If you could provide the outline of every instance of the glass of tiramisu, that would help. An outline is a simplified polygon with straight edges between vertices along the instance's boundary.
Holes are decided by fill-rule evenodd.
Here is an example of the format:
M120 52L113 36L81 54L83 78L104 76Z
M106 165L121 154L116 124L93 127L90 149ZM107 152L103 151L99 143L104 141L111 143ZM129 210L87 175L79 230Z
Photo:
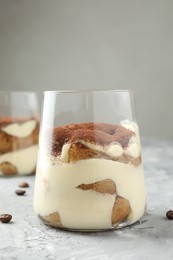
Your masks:
M146 198L144 178L141 156L141 150L138 126L135 119L134 111L133 92L126 90L97 90L95 91L46 91L44 94L44 100L42 122L40 137L34 196L34 208L39 217L47 224L54 227L68 230L79 231L100 231L120 228L135 223L143 216L146 206Z
M39 122L39 112L38 97L37 93L33 92L17 91L0 91L0 176L8 176L27 175L35 173L36 164L38 148Z

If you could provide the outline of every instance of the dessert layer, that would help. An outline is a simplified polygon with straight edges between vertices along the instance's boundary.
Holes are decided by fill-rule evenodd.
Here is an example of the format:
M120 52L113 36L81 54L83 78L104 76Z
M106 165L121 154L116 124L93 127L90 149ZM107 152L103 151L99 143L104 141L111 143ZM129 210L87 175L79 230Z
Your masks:
M36 127L37 123L35 120L32 120L25 122L21 124L17 123L8 124L8 125L1 128L1 130L8 134L8 135L15 136L21 138L23 138L29 136L33 131Z
M141 218L144 212L146 203L143 170L142 166L136 167L131 164L126 164L101 158L97 159L92 159L80 160L73 164L64 164L56 163L52 164L52 162L49 158L45 159L41 158L38 165L36 177L36 182L34 198L34 207L36 212L43 217L48 216L53 213L58 212L60 217L62 226L67 228L86 229L105 229L110 228L121 220L127 217L127 223L131 224ZM106 178L116 184L116 190L111 188L111 192L98 192L98 188L100 191L100 185ZM91 185L93 182L95 189L94 191ZM99 186L95 183L99 182ZM115 186L111 184L111 187Z
M133 157L128 155L129 154L124 153L118 156L116 150L114 156L112 155L113 156L108 155L106 151L102 152L99 151L94 149L88 148L89 147L80 143L74 143L76 144L72 144L69 148L69 150L65 149L66 151L66 156L64 150L64 148L63 147L63 152L60 157L59 160L62 162L74 162L85 159L102 158L109 160L118 161L124 163L130 163L135 165L136 166L140 165L141 161L141 156L137 155L139 156L136 158Z
M83 123L79 124L73 124L61 127L54 128L53 130L50 130L49 135L47 138L52 140L51 145L51 153L53 156L57 156L61 154L62 148L65 144L70 143L74 143L82 141L91 144L98 145L104 147L106 147L113 143L118 143L123 149L127 147L128 144L130 139L135 133L132 131L120 125L116 125L101 123Z
M7 121L7 117L6 120L1 118L0 123L0 154L4 154L8 152L26 148L30 146L38 143L39 125L37 121L33 119L28 121L20 120L20 119L14 123L10 121L9 117Z
M131 163L135 165L140 165L141 161L140 153L141 153L138 134L138 129L133 122L127 124L124 122L124 126L120 125L114 125L102 123L86 123L67 125L69 126L58 127L49 131L49 136L50 140L49 144L49 148L51 155L54 160L59 161L63 163L69 163L84 159L103 158L116 161L127 163ZM130 128L131 130L127 129Z
M25 175L33 173L34 170L36 165L37 155L38 149L38 145L32 145L30 147L16 151L9 152L2 155L0 155L0 175L11 175L16 174L21 175Z

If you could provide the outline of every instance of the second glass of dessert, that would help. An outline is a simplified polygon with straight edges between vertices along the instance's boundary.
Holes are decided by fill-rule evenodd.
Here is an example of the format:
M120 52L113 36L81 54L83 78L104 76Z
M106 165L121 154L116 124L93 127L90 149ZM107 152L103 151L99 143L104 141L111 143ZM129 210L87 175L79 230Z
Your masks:
M39 116L38 98L36 92L12 91L0 91L0 176L7 176L26 175L30 174L35 173L36 164L38 148L39 122Z
M119 228L132 224L139 220L144 215L146 204L146 198L144 178L141 156L141 150L138 126L136 122L134 112L133 93L129 91L123 91L115 90L103 91L45 91L42 122L39 147L39 153L37 165L34 198L34 208L39 217L47 224L51 226L63 229L79 231L94 231L107 230Z

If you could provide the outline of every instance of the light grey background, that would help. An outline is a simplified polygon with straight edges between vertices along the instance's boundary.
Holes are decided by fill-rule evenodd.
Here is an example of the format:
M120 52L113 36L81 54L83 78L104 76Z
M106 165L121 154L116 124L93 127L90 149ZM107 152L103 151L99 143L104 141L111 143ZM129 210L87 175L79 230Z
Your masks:
M117 89L134 89L136 96L137 117L142 135L173 137L173 50L173 0L167 0L42 0L0 0L0 89L29 90L82 89Z

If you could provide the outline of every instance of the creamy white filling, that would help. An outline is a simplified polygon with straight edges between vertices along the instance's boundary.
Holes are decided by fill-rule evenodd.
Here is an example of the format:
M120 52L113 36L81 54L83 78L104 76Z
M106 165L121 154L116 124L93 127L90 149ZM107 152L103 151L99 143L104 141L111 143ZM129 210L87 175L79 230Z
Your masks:
M21 124L15 123L10 124L2 128L3 131L8 134L12 136L17 136L15 137L23 138L28 136L32 133L35 128L37 123L36 124L36 120L30 120L26 122Z
M135 134L135 136L132 136L130 140L129 141L128 147L124 150L124 153L133 157L136 158L140 156L141 152L140 138L139 133L138 125L135 123L128 120L123 120L125 121L121 121L121 125L127 129L128 129L134 132Z
M24 175L31 174L34 169L36 165L37 155L38 149L38 145L34 145L27 148L19 150L6 153L0 156L0 163L7 162L8 162L14 165L17 169L19 175ZM0 171L0 175L3 175L2 171L1 173Z
M132 131L135 133L138 131L138 127L137 124L131 121L127 120L124 120L119 123L123 126L123 127Z
M136 143L134 143L130 145L124 150L124 153L133 157L136 158L140 156L140 152L139 147Z
M91 183L110 178L116 183L117 190L117 194L129 200L131 208L131 212L128 217L128 223L133 223L140 219L144 213L146 200L143 170L142 166L136 167L130 164L126 164L109 160L102 159L82 160L72 164L52 164L48 157L43 167L42 160L40 157L37 169L34 199L34 207L36 212L42 216L45 216L58 211L60 215L63 227L81 229L102 229L111 228L111 217L113 204L115 200L115 195L103 194L90 190L85 191L75 188L82 183Z
M71 144L67 143L68 144L64 144L62 148L61 154L59 160L61 161L59 162L64 162L65 163L69 161L69 151Z
M106 147L104 147L102 146L89 143L82 140L78 141L91 149L101 152L102 152L110 156L117 157L122 155L123 151L122 146L121 148L121 144L112 144Z

